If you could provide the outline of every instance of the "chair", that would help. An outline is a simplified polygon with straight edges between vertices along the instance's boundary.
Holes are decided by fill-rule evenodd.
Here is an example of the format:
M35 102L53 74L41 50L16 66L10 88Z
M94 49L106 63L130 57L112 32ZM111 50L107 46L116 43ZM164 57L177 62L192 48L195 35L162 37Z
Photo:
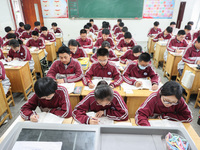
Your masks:
M12 93L11 87L10 86L8 93L6 95L6 99L9 107L10 106L11 102L14 107L15 105L15 104Z
M34 84L37 80L35 70L34 68L31 73L32 75L33 82Z

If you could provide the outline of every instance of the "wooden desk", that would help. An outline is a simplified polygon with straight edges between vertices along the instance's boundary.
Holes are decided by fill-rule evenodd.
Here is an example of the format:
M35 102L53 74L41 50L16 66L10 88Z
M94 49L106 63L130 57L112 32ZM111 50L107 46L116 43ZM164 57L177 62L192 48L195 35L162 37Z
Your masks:
M48 52L47 57L47 61L49 61L53 62L57 57L55 47L55 43L53 42L49 42L51 43L45 43L47 54Z
M187 63L185 63L183 73L180 80L181 87L182 85L185 90L187 94L186 98L185 96L186 100L186 103L188 103L190 98L191 93L192 94L197 94L198 92L199 87L200 89L200 70L199 70L195 68L190 67ZM191 89L186 88L182 83L181 81L183 77L186 70L190 71L195 74L195 76L192 87Z
M178 72L177 65L178 67L178 63L182 60L182 55L176 55L169 52L168 53L166 64L164 71L164 77L167 77L169 80L170 81L172 76L177 76Z
M58 52L58 49L62 46L63 38L64 37L56 37L56 52Z
M7 55L9 51L10 50L3 50L3 54L7 59Z
M149 37L147 46L149 54L150 53L154 53L154 49L155 41L154 43L153 38Z
M126 123L131 123L131 120L129 119L126 121L114 121L114 124L117 124L121 122ZM74 124L75 120L73 119L72 118L72 123L70 124Z
M153 57L154 61L154 65L157 69L158 68L159 62L163 62L164 60L164 53L166 50L166 45L162 45L158 42L157 41L156 48L156 49L154 53L154 59Z
M126 52L117 51L119 50L114 50L114 51L118 58Z
M30 71L29 62L25 62L27 63L23 66L19 67L15 67L7 68L5 67L6 74L7 76L10 80L11 84L12 92L16 92L23 93L25 97L25 100L29 99L27 98L28 94L32 91L34 91L34 90L33 86L34 87L31 73Z

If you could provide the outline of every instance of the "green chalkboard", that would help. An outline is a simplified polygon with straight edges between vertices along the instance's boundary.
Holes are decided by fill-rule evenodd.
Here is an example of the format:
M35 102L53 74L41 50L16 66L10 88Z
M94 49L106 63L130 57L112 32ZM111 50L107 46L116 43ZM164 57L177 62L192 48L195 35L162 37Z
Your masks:
M72 17L79 18L142 18L144 0L68 0L69 10L69 17L72 18Z

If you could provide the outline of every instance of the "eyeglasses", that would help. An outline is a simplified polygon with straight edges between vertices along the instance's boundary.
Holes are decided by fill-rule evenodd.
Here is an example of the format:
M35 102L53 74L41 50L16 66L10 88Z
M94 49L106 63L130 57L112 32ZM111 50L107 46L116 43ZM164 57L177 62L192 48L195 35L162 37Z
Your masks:
M178 101L177 103L175 103L167 101L164 97L163 99L163 102L166 104L174 105L178 105Z

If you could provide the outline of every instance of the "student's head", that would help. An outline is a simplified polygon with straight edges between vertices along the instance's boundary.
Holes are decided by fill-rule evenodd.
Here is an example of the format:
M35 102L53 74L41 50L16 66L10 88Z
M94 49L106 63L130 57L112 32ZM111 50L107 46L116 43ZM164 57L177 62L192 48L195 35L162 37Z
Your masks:
M46 37L48 33L48 30L46 26L42 26L44 27L41 27L42 32Z
M81 29L80 32L80 36L83 41L85 41L87 37L87 31L85 29Z
M97 51L97 58L99 63L103 66L105 66L107 64L109 55L109 51L105 48L99 48Z
M91 28L87 25L84 25L84 29L87 31L87 35L89 32L89 28Z
M195 24L194 23L193 21L189 21L187 25L190 25L191 27Z
M104 29L108 29L109 27L109 23L107 22L103 22L102 27Z
M106 81L100 81L100 84L99 82L94 92L96 102L100 105L104 106L103 107L110 104L113 99L113 92L112 88L108 85Z
M122 22L118 24L120 25L119 26L119 27L121 31L124 26L124 23Z
M169 107L173 105L177 105L179 101L180 100L182 95L183 89L180 84L174 81L170 81L166 82L160 89L160 92L161 100L163 104L165 107Z
M12 30L13 29L9 26L5 27L4 29L6 33L10 33Z
M70 62L71 56L71 52L69 48L65 46L61 46L58 50L58 54L60 61L64 64L68 64Z
M54 21L51 25L54 31L55 30L57 29L57 23L55 22Z
M126 32L124 35L124 39L126 43L130 43L131 41L132 36L130 32Z
M9 41L9 46L16 52L20 50L20 44L18 40L14 39L13 39Z
M127 27L123 27L122 30L123 35L126 33L124 32L128 32L128 28Z
M24 28L26 31L27 32L29 33L31 30L31 25L30 24L26 24L25 23Z
M103 41L101 47L101 48L105 48L105 49L109 50L110 48L111 47L109 42L107 41Z
M90 19L89 22L93 25L94 24L94 20L92 19Z
M198 49L200 49L200 35L195 42L195 47Z
M150 62L150 60L151 58L149 53L145 52L146 53L143 53L139 56L138 61L139 59L138 65L139 69L143 70L146 69L146 66L147 68Z
M186 34L190 32L191 30L191 26L190 25L186 25L184 29L186 33Z
M36 41L39 37L39 33L37 31L33 31L32 34L32 38Z
M142 53L142 47L139 45L137 45L132 48L133 54L135 57L139 57Z
M176 27L176 23L174 22L170 22L170 27L172 27L174 29Z
M41 25L39 21L35 21L37 22L34 22L34 26L38 29L42 28L41 27L40 25Z
M57 91L57 85L56 80L55 82L52 78L48 77L43 77L45 78L41 78L36 81L34 87L35 93L39 98L47 100L50 100L54 97L55 93L56 89Z
M92 26L92 24L91 23L87 23L87 24L89 27L90 30Z
M74 53L75 53L77 49L80 45L79 42L75 41L77 40L72 39L68 42L68 46L71 52Z
M12 40L12 39L16 39L16 35L13 33L9 33L8 32L7 39Z
M19 25L20 28L24 29L24 25L26 25L22 22L20 22Z
M182 42L185 38L186 34L187 33L183 30L179 30L177 34L177 39Z
M120 25L118 24L122 22L122 19L118 19L117 21L117 25Z
M110 33L109 29L103 29L102 32L102 36L104 41L108 39Z
M154 23L154 27L156 30L159 26L159 23L160 22L156 21Z
M169 26L165 29L164 34L165 35L171 34L173 30L172 27Z

